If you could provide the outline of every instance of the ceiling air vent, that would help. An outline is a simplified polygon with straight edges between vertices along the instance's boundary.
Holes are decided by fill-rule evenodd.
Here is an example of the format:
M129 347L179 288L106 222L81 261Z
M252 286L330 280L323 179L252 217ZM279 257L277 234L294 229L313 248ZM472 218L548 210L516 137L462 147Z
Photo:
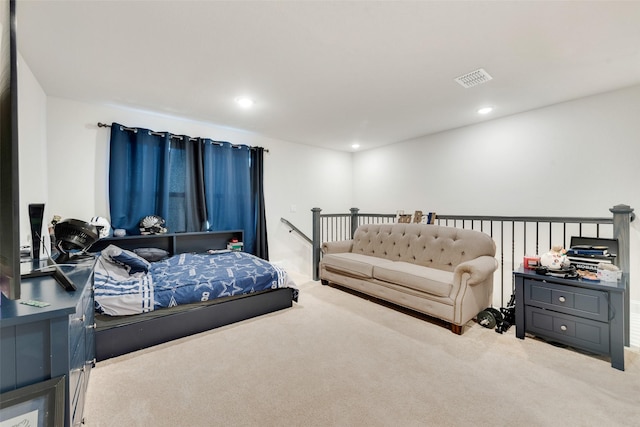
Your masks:
M454 79L455 81L465 88L469 88L492 80L492 77L483 69L481 68L466 74L458 77Z

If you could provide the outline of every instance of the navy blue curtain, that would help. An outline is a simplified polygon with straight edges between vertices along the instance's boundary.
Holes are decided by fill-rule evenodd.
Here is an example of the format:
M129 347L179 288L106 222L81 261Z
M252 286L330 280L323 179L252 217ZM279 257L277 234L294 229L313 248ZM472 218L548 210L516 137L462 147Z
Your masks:
M205 140L203 145L204 149L204 180L208 230L231 230L235 229L244 230L244 252L255 254L256 227L251 186L251 177L250 173L251 159L250 148L246 146L235 146L227 142L218 142L210 140Z
M127 128L117 123L112 123L111 128L109 179L109 193L112 227L126 229L127 234L139 234L139 220L148 215L158 215L165 219L169 232L195 231L244 230L244 251L268 260L268 252L263 187L263 149L203 139L172 135L166 132L156 132L140 128Z
M251 151L251 178L253 205L254 211L256 234L255 250L254 254L262 259L269 260L269 255L267 238L266 214L265 209L263 177L264 173L264 149L261 147L254 147Z
M200 231L205 229L206 214L204 201L203 168L203 155L202 145L199 140L192 140L187 136L176 136L166 132L155 132L141 128L128 128L113 122L111 130L109 177L109 196L112 227L126 229L127 234L139 234L139 221L147 215L157 215L165 219L169 232Z
M204 180L204 145L199 138L191 138L187 136L182 136L181 141L183 142L185 155L185 226L185 231L202 231L206 229L206 208L205 203Z
M125 229L128 234L139 234L139 220L148 215L158 215L166 219L169 214L169 177L168 171L171 160L171 139L168 133L160 135L141 128L128 130L120 124L112 123L111 130L109 176L109 194L111 223L114 229Z

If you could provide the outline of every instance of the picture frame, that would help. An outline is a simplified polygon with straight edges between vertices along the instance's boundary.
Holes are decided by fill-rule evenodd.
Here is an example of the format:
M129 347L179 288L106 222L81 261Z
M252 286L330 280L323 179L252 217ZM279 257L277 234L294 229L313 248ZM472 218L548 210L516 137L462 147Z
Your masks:
M64 402L65 376L61 376L0 394L0 427L6 427L18 425L38 427L56 427L64 424L65 407Z
M412 215L410 214L400 214L398 218L398 223L411 223Z

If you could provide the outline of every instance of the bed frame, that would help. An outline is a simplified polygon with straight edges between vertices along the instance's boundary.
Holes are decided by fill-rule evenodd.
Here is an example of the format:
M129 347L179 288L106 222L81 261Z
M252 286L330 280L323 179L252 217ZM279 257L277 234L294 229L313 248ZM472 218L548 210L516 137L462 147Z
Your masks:
M95 334L96 360L100 361L215 328L283 309L292 307L295 290L290 288L280 288L255 293L250 295L242 295L211 301L206 303L175 307L138 315L118 317L111 319L96 314L96 329ZM138 248L159 248L168 251L171 255L192 252L204 252L210 249L225 249L228 241L235 238L243 242L243 232L239 230L214 232L170 233L156 235L144 235L106 238L101 239L89 248L87 252L97 252L112 244L124 249L131 250Z

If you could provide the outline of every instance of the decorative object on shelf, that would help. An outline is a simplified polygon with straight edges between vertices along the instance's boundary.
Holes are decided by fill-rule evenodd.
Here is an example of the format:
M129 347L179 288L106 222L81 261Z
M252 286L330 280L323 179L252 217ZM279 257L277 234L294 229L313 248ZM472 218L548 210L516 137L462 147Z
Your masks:
M149 215L142 218L139 223L139 227L141 234L145 235L152 234L162 234L168 231L165 225L165 220L161 217L157 215Z
M551 270L559 270L570 267L570 262L566 255L566 250L560 245L554 245L549 252L543 254L540 258L540 262L541 266L545 267Z
M109 222L106 218L98 216L90 218L90 224L94 225L98 231L100 238L110 237L111 232L111 226Z
M232 251L242 251L243 249L243 242L240 242L238 239L234 238L227 243L227 250Z
M414 211L414 214L405 214L403 210L397 210L395 220L396 223L405 223L428 224L435 224L436 216L436 212L431 212L425 213L421 210Z
M412 214L400 214L398 217L398 223L411 223Z
M114 237L122 237L126 235L126 231L127 230L118 228L119 229L114 229Z
M424 224L435 224L436 217L436 213L434 212L428 212L427 214L422 216L421 223Z

